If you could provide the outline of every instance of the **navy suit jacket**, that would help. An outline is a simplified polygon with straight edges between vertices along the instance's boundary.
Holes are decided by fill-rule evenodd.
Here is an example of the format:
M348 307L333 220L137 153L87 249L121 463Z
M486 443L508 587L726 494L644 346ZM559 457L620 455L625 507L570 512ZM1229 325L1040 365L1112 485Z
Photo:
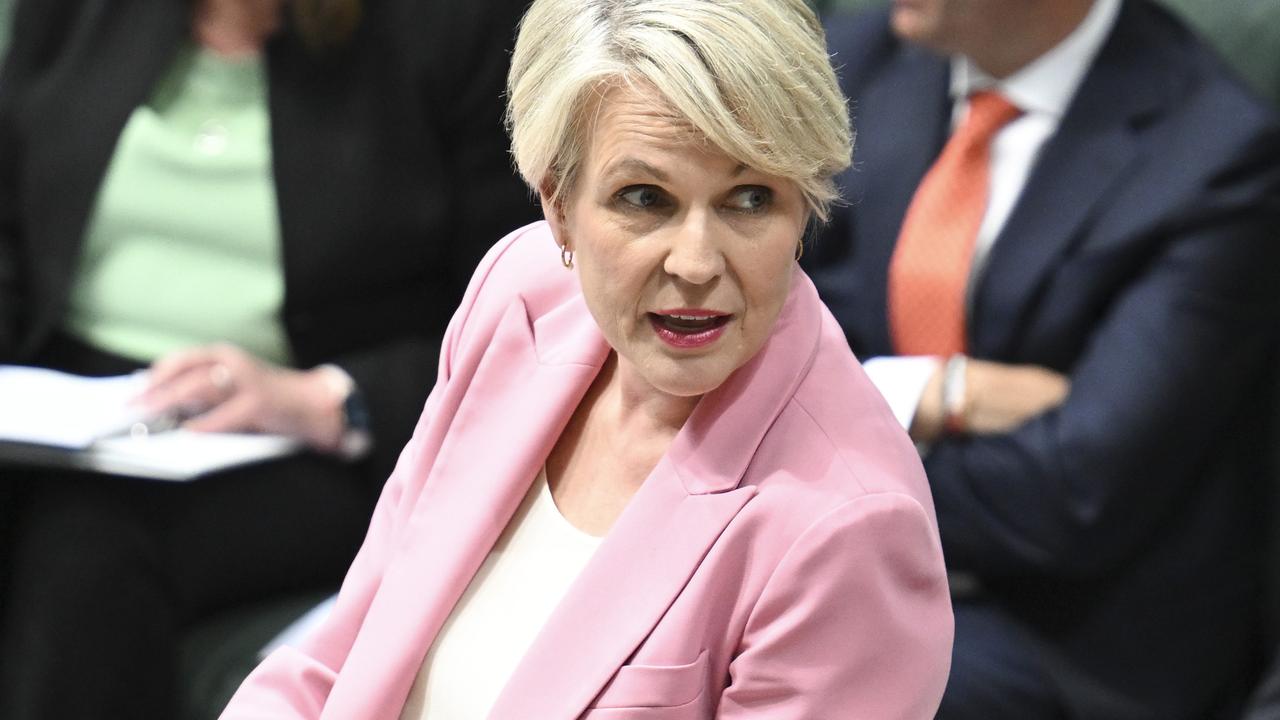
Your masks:
M1257 606L1257 468L1251 464L1259 431L1253 405L1277 325L1280 271L1280 134L1271 112L1225 72L1217 58L1166 12L1139 0L1128 2L1054 134L1044 146L974 292L967 341L974 358L1044 366L1069 375L1072 389L1064 404L1003 435L947 437L934 445L925 457L949 567L978 577L990 601L1030 628L1040 642L1053 679L1081 718L1199 718L1250 673ZM884 11L830 24L828 36L857 131L853 168L840 179L851 205L839 211L805 258L809 271L860 357L893 354L886 314L886 276L897 234L913 192L946 141L950 111L948 60L896 39Z

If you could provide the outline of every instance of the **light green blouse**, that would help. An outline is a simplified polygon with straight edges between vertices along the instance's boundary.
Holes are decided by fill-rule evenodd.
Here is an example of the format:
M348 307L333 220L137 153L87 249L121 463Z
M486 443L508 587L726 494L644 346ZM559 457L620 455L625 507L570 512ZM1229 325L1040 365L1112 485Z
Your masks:
M133 111L119 139L88 222L84 250L72 290L66 330L98 348L145 362L177 348L226 340L272 362L288 363L290 352L281 317L284 288L279 222L272 171L265 71L261 57L229 59L193 46L182 51L147 103Z

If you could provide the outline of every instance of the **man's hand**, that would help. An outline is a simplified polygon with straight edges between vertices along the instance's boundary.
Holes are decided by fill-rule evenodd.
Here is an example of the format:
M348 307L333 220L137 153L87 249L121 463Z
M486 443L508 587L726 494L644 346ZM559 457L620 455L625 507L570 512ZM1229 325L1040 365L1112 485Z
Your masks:
M961 426L967 434L985 435L1009 432L1028 420L1062 404L1070 390L1070 382L1066 376L1043 367L1032 365L1015 365L969 359L965 369L965 391L961 414ZM936 441L944 432L946 410L942 398L943 369L941 364L924 390L910 433L914 440L925 443Z

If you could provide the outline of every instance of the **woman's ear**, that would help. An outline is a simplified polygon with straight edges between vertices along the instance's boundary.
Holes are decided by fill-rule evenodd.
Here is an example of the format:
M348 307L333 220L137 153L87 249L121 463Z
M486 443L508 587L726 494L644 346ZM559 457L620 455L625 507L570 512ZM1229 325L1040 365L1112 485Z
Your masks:
M563 247L567 242L566 238L564 210L564 196L556 194L554 182L549 176L539 186L539 196L544 218L548 222L557 246Z

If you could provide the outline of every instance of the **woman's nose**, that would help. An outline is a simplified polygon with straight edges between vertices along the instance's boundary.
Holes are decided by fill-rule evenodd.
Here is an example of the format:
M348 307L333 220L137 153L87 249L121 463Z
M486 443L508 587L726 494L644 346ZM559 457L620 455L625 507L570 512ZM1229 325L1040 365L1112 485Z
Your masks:
M664 271L669 275L695 285L705 285L724 273L724 257L719 246L714 216L709 213L690 212L678 227L673 229L668 252L664 262Z

